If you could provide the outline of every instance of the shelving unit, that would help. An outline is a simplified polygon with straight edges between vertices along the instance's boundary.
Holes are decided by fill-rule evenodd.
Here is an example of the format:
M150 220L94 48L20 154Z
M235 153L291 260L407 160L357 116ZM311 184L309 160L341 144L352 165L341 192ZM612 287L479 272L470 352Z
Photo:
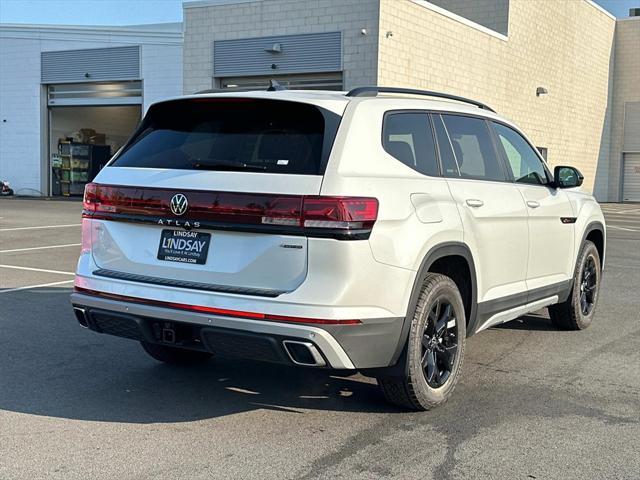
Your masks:
M55 158L55 162L57 166L53 166L53 171L60 185L60 189L59 194L65 196L83 195L85 184L91 181L108 160L110 156L110 147L106 145L97 145L78 143L60 140L58 144L58 152Z

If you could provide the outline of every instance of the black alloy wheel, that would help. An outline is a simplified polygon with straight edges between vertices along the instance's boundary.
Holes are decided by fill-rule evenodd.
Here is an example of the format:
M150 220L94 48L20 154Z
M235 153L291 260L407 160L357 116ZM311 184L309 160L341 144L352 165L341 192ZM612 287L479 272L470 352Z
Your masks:
M425 378L429 386L433 388L440 388L446 383L452 372L458 349L455 324L457 320L455 309L447 299L440 296L432 305L429 311L428 318L422 337L422 365Z
M443 404L451 395L459 379L464 357L466 334L466 325L465 306L457 284L449 277L442 274L429 272L425 276L418 291L414 310L410 314L411 322L405 349L400 361L402 371L394 370L375 376L386 399L395 405L412 410L429 410Z
M563 302L552 305L548 307L550 319L557 328L563 330L582 330L588 327L593 321L597 306L602 277L602 264L599 250L593 242L585 240L582 245L576 263L573 278L573 286L568 296Z
M582 274L580 286L580 305L582 314L586 316L590 314L594 307L595 303L597 284L597 274L596 261L593 256L589 255L586 259Z

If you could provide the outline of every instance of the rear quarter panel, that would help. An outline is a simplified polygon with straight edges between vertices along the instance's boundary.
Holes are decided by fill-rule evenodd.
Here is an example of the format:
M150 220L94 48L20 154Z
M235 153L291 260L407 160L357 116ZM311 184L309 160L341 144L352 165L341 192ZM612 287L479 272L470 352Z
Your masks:
M330 157L321 189L322 195L351 195L376 197L379 202L378 218L369 240L373 257L378 262L414 271L418 270L426 254L435 246L450 242L462 242L463 234L459 214L444 178L425 176L404 165L386 152L382 145L382 125L385 112L395 109L385 101L354 100L347 108ZM396 293L403 294L407 303L410 291Z

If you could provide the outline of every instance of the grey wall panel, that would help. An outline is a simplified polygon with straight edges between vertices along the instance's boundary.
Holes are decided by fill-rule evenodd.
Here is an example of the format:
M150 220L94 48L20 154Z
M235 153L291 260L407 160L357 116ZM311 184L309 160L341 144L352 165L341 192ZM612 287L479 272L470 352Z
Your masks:
M129 80L140 79L140 46L119 47L41 52L41 79L43 84L48 84L74 82L115 80Z
M624 130L623 151L628 152L640 152L640 102L626 102L624 110L625 115L624 118Z
M324 72L334 72L342 70L342 36L340 31L323 33L275 36L232 40L214 41L213 52L214 77L220 77L297 73ZM268 51L278 44L282 51L276 52ZM272 69L274 63L278 68Z

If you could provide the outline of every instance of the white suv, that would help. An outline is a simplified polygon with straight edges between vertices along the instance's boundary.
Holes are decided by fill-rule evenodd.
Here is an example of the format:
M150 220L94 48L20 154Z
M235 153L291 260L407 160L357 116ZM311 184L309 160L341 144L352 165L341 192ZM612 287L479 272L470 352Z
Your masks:
M547 306L552 321L558 328L582 330L592 323L604 261L606 224L595 198L577 189L584 179L574 167L557 167L552 176L537 150L513 124L479 102L436 92L366 86L348 92L286 91L274 86L266 92L196 94L151 105L137 132L85 190L81 253L71 300L79 322L92 330L137 340L152 357L168 363L195 363L216 355L359 372L376 378L388 400L410 409L429 409L447 400L459 378L467 336Z

